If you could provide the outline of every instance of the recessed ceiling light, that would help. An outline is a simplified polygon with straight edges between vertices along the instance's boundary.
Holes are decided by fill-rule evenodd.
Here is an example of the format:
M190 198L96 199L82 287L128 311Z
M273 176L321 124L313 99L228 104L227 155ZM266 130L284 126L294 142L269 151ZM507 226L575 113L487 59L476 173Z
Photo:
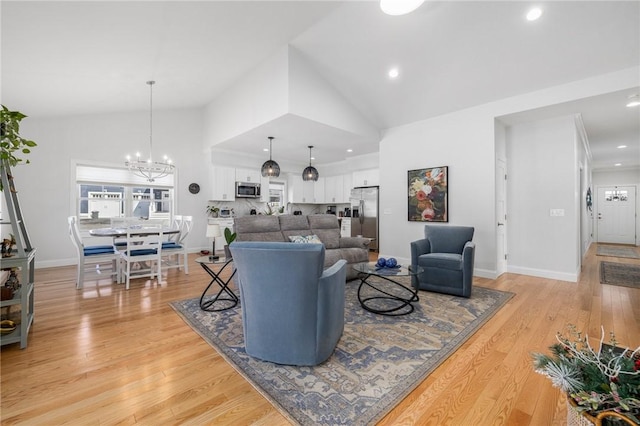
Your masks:
M383 12L389 15L397 16L406 14L411 12L417 9L425 0L380 0L380 7Z
M353 153L353 149L347 149L347 152L351 153L352 151Z
M534 7L527 12L526 19L529 21L534 21L540 18L542 14L542 9L538 8L539 7Z
M263 148L264 153L265 152L268 152L269 150L269 148Z
M399 75L399 69L395 67L388 71L388 75L390 79L396 79Z
M628 97L628 103L625 105L628 107L632 107L639 106L640 104L640 96L636 94Z
M620 163L616 163L613 165L617 167L623 165Z
M627 145L621 145L617 146L618 149L622 149L627 148Z

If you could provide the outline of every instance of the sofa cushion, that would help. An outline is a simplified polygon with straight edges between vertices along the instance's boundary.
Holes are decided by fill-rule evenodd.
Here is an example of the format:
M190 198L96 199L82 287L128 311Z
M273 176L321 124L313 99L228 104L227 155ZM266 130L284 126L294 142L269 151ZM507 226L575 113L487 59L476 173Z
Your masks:
M342 248L338 250L332 250L340 253L339 257L346 260L350 264L365 262L369 262L368 250L364 250L360 248Z
M280 231L280 223L277 216L271 215L261 215L257 216L248 216L238 217L234 219L235 230L237 234L256 233Z
M340 260L343 259L341 255L340 250L325 250L325 254L324 267L326 268L330 267ZM349 273L352 268L349 264L347 267L347 275L349 275Z
M315 214L307 216L310 229L341 229L337 218L335 215L325 214Z
M336 249L340 247L340 228L338 220L336 216L327 214L318 214L314 215L309 215L308 218L309 226L313 234L317 235L324 244L326 249Z
M309 224L306 216L298 215L282 215L278 217L281 231L298 230L309 230Z
M340 246L340 229L312 229L311 232L316 235L322 242L325 246L326 249L338 249Z
M463 266L462 255L450 253L432 253L419 256L418 261L418 265L426 268L431 267L450 270L461 271Z
M249 216L239 217L234 220L235 229L238 241L256 241L279 242L283 242L287 241L280 230L280 224L277 216L269 215L262 216Z

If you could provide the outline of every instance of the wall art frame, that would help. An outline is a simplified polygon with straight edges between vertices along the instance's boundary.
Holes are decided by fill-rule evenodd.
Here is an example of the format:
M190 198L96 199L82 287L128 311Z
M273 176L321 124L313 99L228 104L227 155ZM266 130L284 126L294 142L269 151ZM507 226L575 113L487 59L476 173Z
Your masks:
M448 183L449 177L448 166L441 166L428 168L412 170L408 170L408 220L420 222L448 222L449 213L448 208Z

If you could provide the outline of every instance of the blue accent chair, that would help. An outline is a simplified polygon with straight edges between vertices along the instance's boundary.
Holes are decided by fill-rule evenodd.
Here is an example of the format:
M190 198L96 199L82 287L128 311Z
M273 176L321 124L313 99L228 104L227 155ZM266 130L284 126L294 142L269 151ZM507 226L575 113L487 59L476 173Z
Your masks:
M325 249L323 244L296 244L281 242L235 242L229 245L237 271L236 276L239 289L242 312L245 347L246 353L253 357L279 364L305 366L317 365L328 359L333 352L343 332L344 322L346 270L346 260L340 260L323 271Z
M474 265L475 245L472 241L474 231L473 227L442 225L425 225L424 233L426 238L411 243L411 263L414 268L418 266L423 268L423 272L418 275L412 277L413 288L465 297L470 297L471 293Z

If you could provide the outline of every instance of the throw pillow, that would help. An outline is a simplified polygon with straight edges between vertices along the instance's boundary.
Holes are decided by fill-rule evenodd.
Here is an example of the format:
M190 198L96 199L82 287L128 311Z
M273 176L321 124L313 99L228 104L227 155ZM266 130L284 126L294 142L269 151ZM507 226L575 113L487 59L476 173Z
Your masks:
M289 236L290 241L294 243L309 243L320 244L322 243L319 238L315 235L311 235L305 236L295 235L297 236Z

